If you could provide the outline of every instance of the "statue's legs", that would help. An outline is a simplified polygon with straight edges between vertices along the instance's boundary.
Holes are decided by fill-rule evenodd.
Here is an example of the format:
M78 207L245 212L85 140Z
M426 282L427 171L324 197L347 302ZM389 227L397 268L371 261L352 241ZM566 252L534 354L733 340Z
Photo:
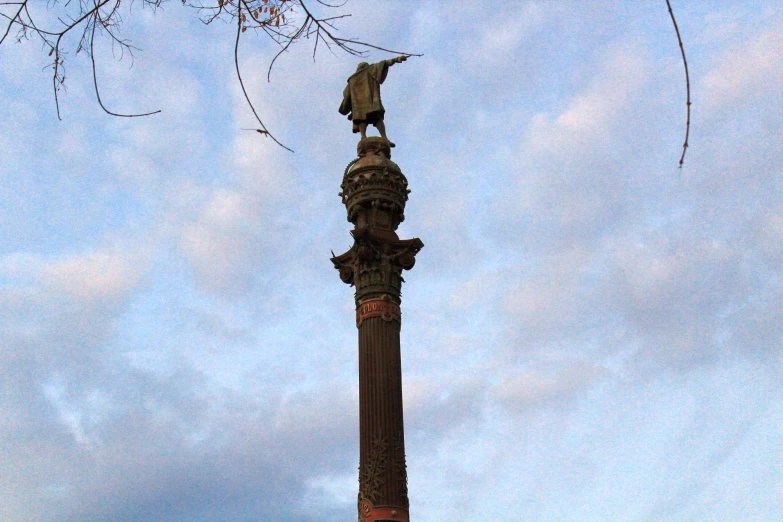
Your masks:
M361 139L365 139L366 137L366 133L367 125L366 121L363 121L358 123L359 130L361 134Z
M382 138L383 138L388 142L390 147L395 147L395 144L389 140L386 134L385 124L383 120L379 119L374 125L378 130ZM362 136L364 137L364 133Z

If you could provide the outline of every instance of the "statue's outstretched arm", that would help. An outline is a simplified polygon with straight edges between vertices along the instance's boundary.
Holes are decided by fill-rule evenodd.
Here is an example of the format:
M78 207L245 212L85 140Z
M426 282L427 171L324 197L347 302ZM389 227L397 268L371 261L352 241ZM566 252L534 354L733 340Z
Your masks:
M392 66L396 63L401 63L407 60L409 56L401 55L403 56L398 56L392 59L389 59L385 61L388 66Z

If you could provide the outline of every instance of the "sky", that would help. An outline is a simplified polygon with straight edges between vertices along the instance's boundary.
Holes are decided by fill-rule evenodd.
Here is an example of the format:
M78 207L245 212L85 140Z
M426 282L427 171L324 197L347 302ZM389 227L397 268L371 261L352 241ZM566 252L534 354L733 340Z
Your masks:
M677 168L685 131L685 71L665 2L418 2L353 0L336 12L353 14L338 25L342 35L421 55L391 68L383 89L388 136L398 144L392 153L412 189L399 235L426 244L403 287L402 365L411 520L654 521L778 521L783 510L783 157L783 36L783 5L776 2L672 2L687 53L693 102L690 144L682 170ZM246 128L256 127L233 73L233 26L207 25L174 1L155 13L135 7L122 30L140 49L134 62L114 60L106 40L96 49L103 101L115 112L163 110L147 118L114 118L103 113L94 98L88 59L71 55L58 122L45 53L37 43L3 44L0 55L0 519L14 522L355 521L358 484L358 360L352 289L342 283L328 258L350 247L349 225L338 194L344 166L355 157L356 136L338 110L343 86L360 59L301 43L277 61L268 83L265 70L274 50L268 41L245 32L240 59L248 90L267 126L294 154ZM375 61L393 57L376 50L361 60Z

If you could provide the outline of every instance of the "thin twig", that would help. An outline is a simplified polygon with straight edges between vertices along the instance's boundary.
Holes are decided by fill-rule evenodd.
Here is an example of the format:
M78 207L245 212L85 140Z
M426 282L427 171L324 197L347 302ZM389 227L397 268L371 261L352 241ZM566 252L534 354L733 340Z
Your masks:
M343 3L339 4L329 4L321 0L317 0L318 3L327 7L334 8L339 8L344 6L347 2L347 0L344 0Z
M666 0L671 19L673 23L677 37L682 56L685 71L687 100L686 102L687 110L685 141L684 141L682 154L679 163L679 168L682 168L686 151L688 147L691 108L690 91L689 74L688 67L683 44L674 14L669 0Z
M264 132L262 133L268 136L276 143L283 148L293 153L294 151L277 140L268 130L258 115L257 111L253 105L247 92L241 75L238 57L239 43L242 30L241 7L238 5L237 18L237 30L234 51L235 70L244 96L256 119Z
M338 38L325 28L321 21L310 13L302 0L299 4L301 6L307 16L316 24L319 29L323 31L325 35L343 50L354 56L361 56L365 53L351 47L350 44L359 45L399 55L414 56L423 56L418 54L413 54L387 49L369 44L353 39L346 39Z
M305 30L307 25L308 25L309 19L306 19L304 23L300 27L294 34L274 57L271 61L268 70L267 80L271 83L271 74L272 68L274 64L280 55L287 51L291 44L295 42L302 34Z
M95 29L99 21L98 14L96 11L92 24L92 31L90 39L90 56L92 67L92 73L96 97L101 108L108 114L113 116L130 118L135 117L147 116L159 113L162 111L158 110L152 112L136 114L124 114L112 112L106 108L101 99L98 86L94 49L95 33Z
M337 43L344 42L371 48L374 49L399 55L408 56L422 57L423 54L408 53L406 52L393 50L377 46L364 42L353 39L343 39L334 37L327 32L327 35Z
M21 3L19 9L13 17L9 17L10 21L2 38L0 38L0 43L1 45L9 33L12 25L13 25L15 20L20 16L20 14L26 5L26 1Z

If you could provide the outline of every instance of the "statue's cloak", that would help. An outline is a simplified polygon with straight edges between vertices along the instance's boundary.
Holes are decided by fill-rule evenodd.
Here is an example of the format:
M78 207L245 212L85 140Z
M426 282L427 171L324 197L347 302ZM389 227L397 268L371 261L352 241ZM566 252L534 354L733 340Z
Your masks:
M366 66L349 77L343 93L343 100L338 111L343 115L352 114L351 118L354 123L353 132L359 132L357 123L362 122L373 124L383 119L385 111L381 101L380 86L384 81L388 72L388 64L386 60Z

